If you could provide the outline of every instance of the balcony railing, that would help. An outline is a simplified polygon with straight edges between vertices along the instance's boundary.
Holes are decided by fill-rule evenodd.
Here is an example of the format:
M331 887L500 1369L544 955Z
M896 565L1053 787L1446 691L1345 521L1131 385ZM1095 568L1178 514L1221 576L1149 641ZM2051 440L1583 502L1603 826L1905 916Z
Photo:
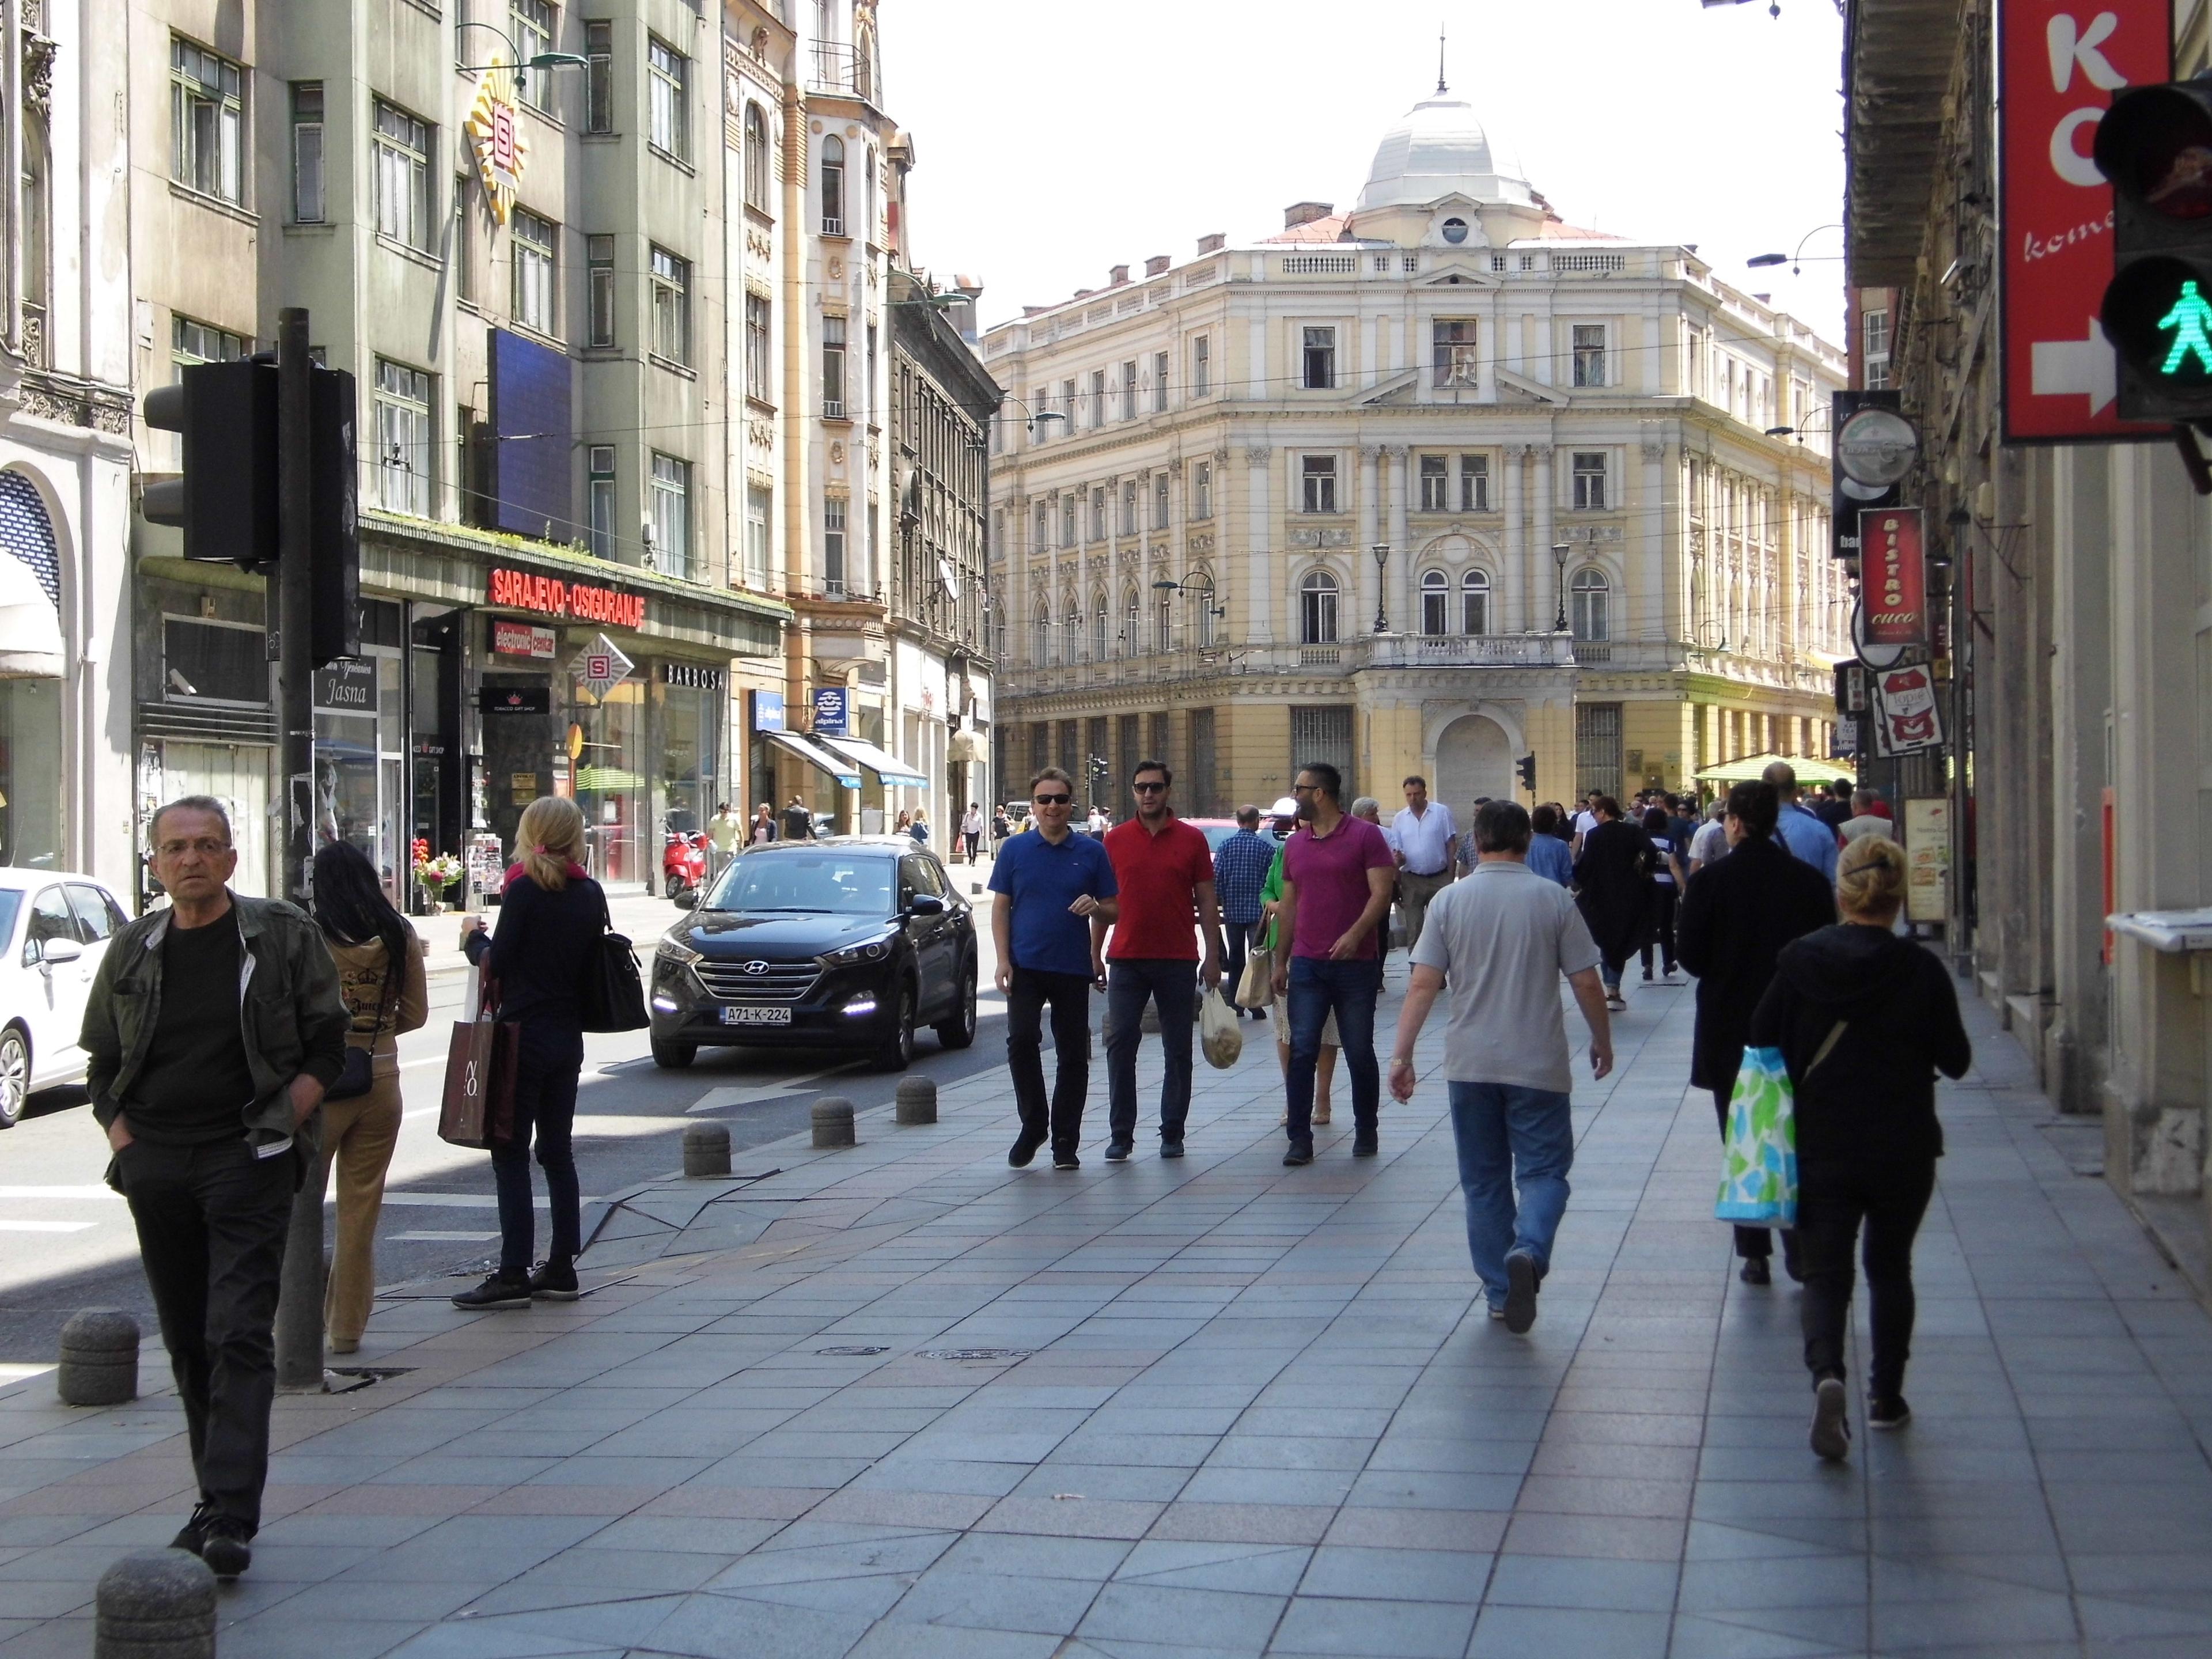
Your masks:
M858 52L852 46L821 41L811 50L807 87L811 92L848 94L879 105L882 98L881 76L872 52Z

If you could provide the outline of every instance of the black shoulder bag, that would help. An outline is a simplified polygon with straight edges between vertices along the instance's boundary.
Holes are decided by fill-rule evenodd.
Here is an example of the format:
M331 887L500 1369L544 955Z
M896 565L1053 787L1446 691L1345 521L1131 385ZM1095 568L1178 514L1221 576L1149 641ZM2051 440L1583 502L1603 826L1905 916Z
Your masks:
M629 938L615 933L602 889L603 936L597 958L588 965L582 999L582 1030L597 1034L645 1029L649 1024L640 970Z

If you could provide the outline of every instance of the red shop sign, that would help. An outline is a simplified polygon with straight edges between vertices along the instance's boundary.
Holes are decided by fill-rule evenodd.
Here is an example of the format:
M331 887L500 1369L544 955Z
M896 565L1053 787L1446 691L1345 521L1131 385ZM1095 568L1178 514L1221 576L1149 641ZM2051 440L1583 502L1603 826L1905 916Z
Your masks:
M1926 643L1926 613L1924 601L1923 512L1917 507L1863 511L1859 516L1863 574L1863 639L1869 645L1916 645Z
M2118 89L2172 78L2172 0L1999 0L2000 237L2005 439L2010 442L2091 441L2166 435L2166 425L2124 422L2118 417L2116 357L2097 320L2104 291L2112 276L2113 191L2090 158L2096 126Z
M644 626L646 597L588 584L567 582L544 575L495 568L489 571L488 599L492 605L637 630Z

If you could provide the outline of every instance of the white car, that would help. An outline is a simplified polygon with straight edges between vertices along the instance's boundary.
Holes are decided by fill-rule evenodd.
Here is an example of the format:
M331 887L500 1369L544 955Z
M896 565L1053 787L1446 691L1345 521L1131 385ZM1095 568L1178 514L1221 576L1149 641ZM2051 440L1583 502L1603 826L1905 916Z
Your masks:
M111 938L131 919L111 890L92 877L52 871L0 866L0 1129L15 1125L31 1091L82 1082L88 1061L78 1041L89 991Z

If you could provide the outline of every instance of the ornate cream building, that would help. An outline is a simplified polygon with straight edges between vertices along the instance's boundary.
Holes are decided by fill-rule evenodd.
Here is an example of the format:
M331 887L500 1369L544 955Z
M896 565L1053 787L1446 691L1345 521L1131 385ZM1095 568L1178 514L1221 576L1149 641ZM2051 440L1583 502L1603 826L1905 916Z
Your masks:
M1826 756L1832 714L1831 663L1846 647L1849 593L1828 550L1827 396L1845 380L1844 356L1802 323L1717 281L1691 245L1643 245L1569 227L1529 184L1502 169L1473 110L1440 88L1383 137L1353 210L1296 204L1281 234L1242 247L1207 235L1186 262L1163 256L986 333L984 363L1009 396L993 437L991 540L1001 684L998 774L1013 786L1045 762L1089 771L1117 812L1139 755L1169 757L1186 812L1215 812L1285 793L1299 763L1331 759L1358 789L1394 800L1401 775L1419 770L1453 806L1518 792L1515 757L1535 756L1538 799L1685 781L1700 766L1765 750Z

